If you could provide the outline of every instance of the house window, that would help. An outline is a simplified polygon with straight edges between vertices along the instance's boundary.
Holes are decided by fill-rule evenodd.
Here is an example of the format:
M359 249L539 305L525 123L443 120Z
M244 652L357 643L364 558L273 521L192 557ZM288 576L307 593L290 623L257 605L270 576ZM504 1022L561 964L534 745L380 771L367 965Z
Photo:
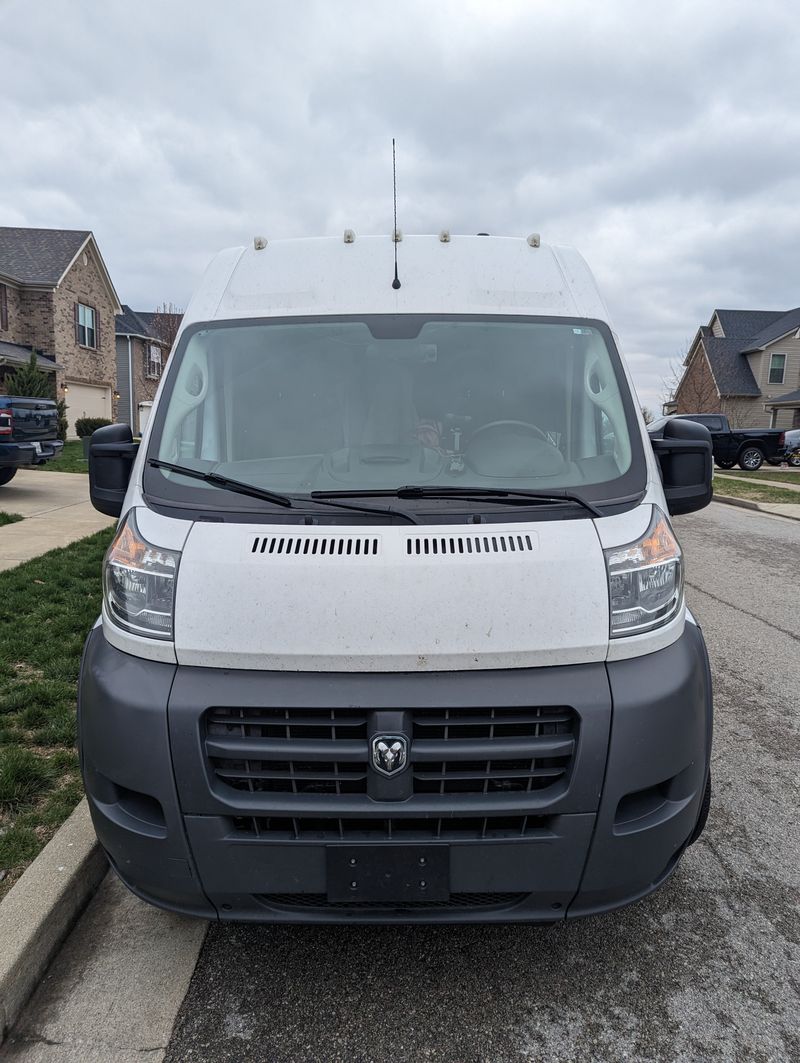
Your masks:
M6 284L0 284L0 331L8 331L8 326L7 292Z
M769 384L783 384L785 371L786 358L786 354L782 353L772 353L770 361L769 374Z
M97 344L96 311L86 304L76 303L76 337L78 344L85 347L96 348Z
M151 379L156 379L160 378L162 370L162 353L160 347L152 343L149 347L147 366L147 377Z

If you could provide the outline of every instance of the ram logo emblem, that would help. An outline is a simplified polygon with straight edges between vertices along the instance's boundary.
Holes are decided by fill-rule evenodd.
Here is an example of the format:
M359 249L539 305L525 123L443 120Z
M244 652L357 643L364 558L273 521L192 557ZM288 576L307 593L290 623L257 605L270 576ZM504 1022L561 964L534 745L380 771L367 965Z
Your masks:
M408 757L408 739L401 735L375 735L371 741L372 764L375 770L386 776L394 775L406 768Z

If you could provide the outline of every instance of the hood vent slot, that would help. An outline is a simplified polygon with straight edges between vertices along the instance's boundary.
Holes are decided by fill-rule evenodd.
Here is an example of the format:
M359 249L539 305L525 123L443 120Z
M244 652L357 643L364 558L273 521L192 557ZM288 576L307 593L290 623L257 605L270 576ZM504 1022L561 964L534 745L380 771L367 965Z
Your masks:
M377 555L379 551L379 538L374 536L339 536L275 535L254 538L251 553L276 556L309 557L355 557L364 558Z
M504 534L492 534L445 536L421 536L408 538L406 542L407 554L412 556L453 555L476 555L530 552L535 549L529 534L506 533Z

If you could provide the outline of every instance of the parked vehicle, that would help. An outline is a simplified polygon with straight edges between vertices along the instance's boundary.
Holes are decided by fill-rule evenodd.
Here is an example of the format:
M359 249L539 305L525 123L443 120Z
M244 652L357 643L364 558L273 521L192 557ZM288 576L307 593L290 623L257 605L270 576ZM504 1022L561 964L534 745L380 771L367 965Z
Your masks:
M13 478L20 467L40 465L59 455L63 448L63 442L58 439L58 412L56 402L48 399L11 396L0 396L0 486L7 484Z
M790 466L795 467L800 467L800 429L793 429L785 432L785 459Z
M668 515L700 509L711 500L711 442L704 426L674 419L651 444L593 276L578 252L527 240L460 237L363 238L263 242L219 254L189 305L141 444L119 423L94 432L89 457L91 498L99 510L122 518L104 564L103 616L89 636L81 669L79 723L82 768L95 828L114 868L136 894L157 905L202 917L275 922L549 921L615 909L657 889L704 827L710 801L711 685L704 637L684 602L683 557Z
M772 464L781 464L784 456L784 432L777 429L732 429L726 416L721 414L676 414L653 421L647 428L652 438L657 438L668 421L675 418L694 421L707 427L711 435L715 465L723 469L731 469L738 463L741 469L751 472L759 469L765 460Z

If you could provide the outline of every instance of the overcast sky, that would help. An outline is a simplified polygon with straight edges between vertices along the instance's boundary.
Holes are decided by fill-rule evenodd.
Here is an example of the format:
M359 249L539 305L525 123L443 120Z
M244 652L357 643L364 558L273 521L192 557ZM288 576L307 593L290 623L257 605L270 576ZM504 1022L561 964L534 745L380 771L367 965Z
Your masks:
M406 233L440 231L521 235L540 230L545 241L573 243L586 255L601 284L644 403L657 407L669 366L714 307L782 309L800 305L800 79L797 5L790 0L650 3L645 0L491 0L250 1L0 0L0 159L0 224L93 229L122 301L147 310L166 300L184 306L204 267L218 248L248 242L256 232L272 237L391 232L391 136L398 138L399 225Z

